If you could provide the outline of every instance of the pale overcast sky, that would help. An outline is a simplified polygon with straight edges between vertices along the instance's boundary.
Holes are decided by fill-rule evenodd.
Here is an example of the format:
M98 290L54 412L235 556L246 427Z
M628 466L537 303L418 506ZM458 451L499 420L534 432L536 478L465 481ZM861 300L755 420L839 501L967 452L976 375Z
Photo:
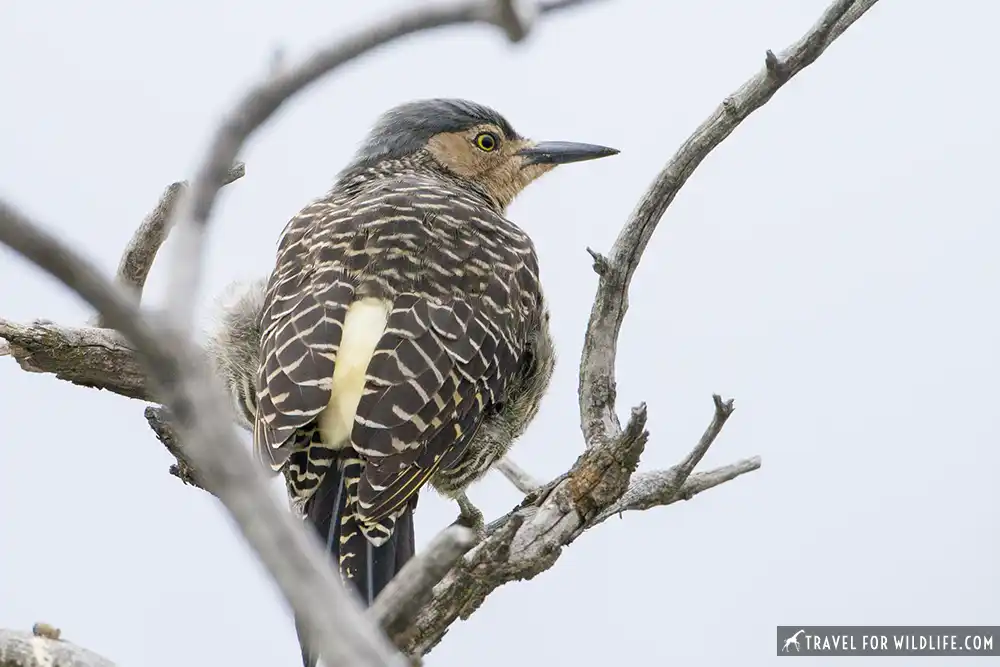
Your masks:
M501 588L469 621L456 623L427 665L644 664L762 665L772 660L776 624L989 624L1000 620L997 513L1000 502L998 252L996 37L997 8L983 1L883 0L709 157L670 207L634 279L618 362L620 413L646 400L651 438L641 468L669 467L688 451L711 418L713 391L736 399L737 411L704 463L710 467L760 453L764 468L685 503L609 521L577 541L549 573ZM716 105L762 65L766 48L783 49L814 23L829 0L610 1L547 21L516 49L486 27L452 29L399 42L351 65L288 105L246 148L247 177L226 189L213 228L202 311L230 281L269 272L278 235L289 216L326 189L379 112L419 96L462 96L493 105L530 137L603 143L622 149L616 158L562 168L530 188L509 211L536 239L561 362L538 420L514 451L515 460L546 479L565 470L581 452L576 399L577 363L596 282L585 246L605 251L655 172ZM291 615L215 500L167 475L170 458L146 426L139 402L22 372L11 359L0 359L0 528L0 627L28 629L38 619L60 626L67 637L125 666L298 665ZM293 57L406 2L99 1L23 0L0 3L0 193L69 239L111 273L125 243L168 182L188 176L221 114L264 71L277 47ZM81 324L90 314L80 301L9 251L0 250L0 316ZM470 493L491 518L517 503L518 494L495 472ZM421 544L454 518L454 506L424 493L416 522ZM163 298L163 262L150 278L150 300Z

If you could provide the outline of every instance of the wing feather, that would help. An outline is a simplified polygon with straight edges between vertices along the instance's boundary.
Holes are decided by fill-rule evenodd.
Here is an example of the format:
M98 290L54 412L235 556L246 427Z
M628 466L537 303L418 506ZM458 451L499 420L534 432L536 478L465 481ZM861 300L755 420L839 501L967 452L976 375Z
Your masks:
M489 408L501 400L508 378L517 372L538 291L535 252L528 237L490 210L455 193L432 194L441 184L408 176L344 205L328 201L306 209L289 223L279 247L277 264L268 285L262 317L262 360L257 385L259 407L255 430L255 451L277 469L290 457L299 475L310 479L323 473L298 452L304 446L317 447L315 419L328 405L345 312L355 300L375 295L392 303L386 327L370 362L350 441L364 464L355 490L363 531L388 535L398 514L437 470L458 464Z
M361 520L370 525L389 517L440 468L447 468L458 462L480 425L487 405L496 403L502 394L506 376L515 372L520 353L513 336L503 336L499 329L512 326L503 316L489 321L486 314L489 307L480 298L457 297L428 304L429 326L420 337L410 339L421 344L420 351L434 345L441 353L423 354L424 366L415 357L383 356L382 364L404 361L412 376L406 382L388 383L383 381L390 375L402 380L403 372L388 370L379 373L374 364L369 370L371 386L378 389L364 396L358 410L368 421L356 423L352 438L356 444L362 442L368 463L358 491ZM401 349L396 336L387 333L378 347ZM437 374L428 375L428 358L435 359L434 371L449 370L445 380L439 384ZM417 409L412 408L418 398L422 403ZM412 389L415 381L420 391Z

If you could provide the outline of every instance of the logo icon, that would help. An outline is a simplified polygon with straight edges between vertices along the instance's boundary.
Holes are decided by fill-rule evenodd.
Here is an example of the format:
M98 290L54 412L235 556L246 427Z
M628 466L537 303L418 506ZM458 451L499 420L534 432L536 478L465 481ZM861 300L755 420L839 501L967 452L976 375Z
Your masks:
M794 645L797 652L801 651L801 648L798 637L806 631L803 629L801 629L796 632L790 637L784 641L782 652L788 652L790 646Z

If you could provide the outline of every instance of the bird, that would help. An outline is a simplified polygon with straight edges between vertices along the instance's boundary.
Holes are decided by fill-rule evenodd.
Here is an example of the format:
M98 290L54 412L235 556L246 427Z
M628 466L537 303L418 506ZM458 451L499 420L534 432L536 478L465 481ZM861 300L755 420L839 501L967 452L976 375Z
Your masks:
M291 502L311 525L344 579L368 606L414 553L413 515L419 492L426 485L459 502L465 516L473 512L464 490L488 471L535 417L553 374L555 357L536 249L531 237L505 215L509 205L525 187L558 165L613 156L620 151L605 146L565 141L536 141L523 136L495 109L463 98L431 98L403 103L383 112L328 192L304 207L288 221L280 236L272 272L239 300L214 351L242 419L253 424L253 453L261 463L284 475ZM299 628L305 666L318 662Z

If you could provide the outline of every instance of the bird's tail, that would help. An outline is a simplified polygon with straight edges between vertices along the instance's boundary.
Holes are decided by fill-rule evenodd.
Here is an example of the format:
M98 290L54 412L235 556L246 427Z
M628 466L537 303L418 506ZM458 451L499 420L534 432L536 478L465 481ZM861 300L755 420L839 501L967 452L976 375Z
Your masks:
M406 508L396 521L390 538L378 547L373 546L363 534L356 516L357 490L362 470L362 462L352 456L335 460L306 506L306 521L314 527L331 558L331 563L338 568L343 578L351 582L364 607L369 607L385 586L398 572L415 552L413 525L413 503L408 503ZM305 630L296 618L296 629L301 647L304 667L317 667L318 656L305 639Z

